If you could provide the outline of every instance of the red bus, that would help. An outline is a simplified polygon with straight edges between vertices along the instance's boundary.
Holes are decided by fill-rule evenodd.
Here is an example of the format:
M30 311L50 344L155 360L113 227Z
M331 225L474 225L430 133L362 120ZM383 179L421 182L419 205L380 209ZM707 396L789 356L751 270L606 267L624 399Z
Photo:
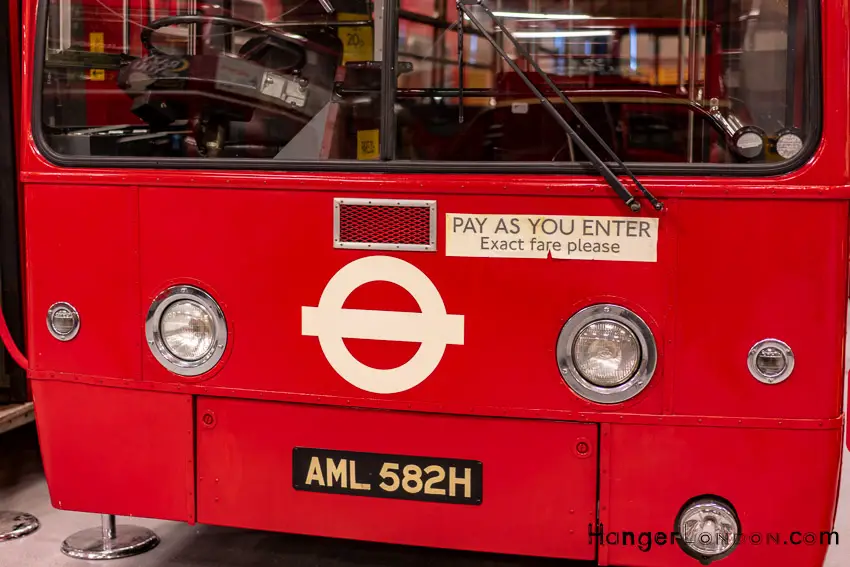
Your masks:
M594 561L599 565L632 566L821 566L832 544L843 447L843 358L847 303L850 104L846 95L850 44L845 1L635 3L461 1L455 4L342 1L25 0L20 160L25 234L27 367L50 496L56 508L105 514L104 530L71 535L62 548L71 557L110 558L155 546L155 534L114 523L122 515L392 543Z

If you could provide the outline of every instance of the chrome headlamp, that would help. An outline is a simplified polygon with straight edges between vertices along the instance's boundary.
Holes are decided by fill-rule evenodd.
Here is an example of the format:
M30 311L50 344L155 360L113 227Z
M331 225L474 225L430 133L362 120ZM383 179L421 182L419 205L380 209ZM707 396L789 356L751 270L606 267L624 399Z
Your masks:
M191 286L174 286L160 294L154 301L149 310L146 322L146 339L154 357L170 371L183 376L196 376L208 371L220 360L225 350L227 338L227 326L222 310L211 296L199 288Z
M618 403L634 397L647 386L655 370L657 358L656 345L650 329L640 317L626 308L611 304L601 304L584 308L569 319L559 334L556 350L557 361L563 379L577 394L589 400L601 403Z

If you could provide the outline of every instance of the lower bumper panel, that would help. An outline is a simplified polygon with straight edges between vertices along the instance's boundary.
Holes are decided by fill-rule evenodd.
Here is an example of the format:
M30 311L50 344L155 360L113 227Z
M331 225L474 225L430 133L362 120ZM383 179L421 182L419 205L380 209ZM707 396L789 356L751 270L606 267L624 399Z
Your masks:
M588 537L588 528L596 519L597 428L595 424L417 414L210 398L199 398L197 409L201 425L198 431L198 522L298 533L425 546L582 559L595 559L595 545ZM293 449L307 454L296 458L296 477L293 473Z
M39 380L32 384L42 455L54 506L69 510L179 520L254 529L432 547L590 560L602 565L638 567L697 567L672 538L679 509L694 496L716 495L732 503L744 534L734 552L717 564L726 567L822 567L827 550L840 544L832 533L843 438L838 428L789 429L672 424L584 423L443 415L208 397Z

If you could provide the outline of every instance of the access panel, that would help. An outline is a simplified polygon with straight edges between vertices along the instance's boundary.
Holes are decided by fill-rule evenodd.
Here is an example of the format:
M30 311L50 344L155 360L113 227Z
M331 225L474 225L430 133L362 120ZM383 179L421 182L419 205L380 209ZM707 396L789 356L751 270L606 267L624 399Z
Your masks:
M587 534L596 517L597 425L565 422L448 416L216 398L199 398L197 406L198 519L201 523L404 544L593 560L596 551Z

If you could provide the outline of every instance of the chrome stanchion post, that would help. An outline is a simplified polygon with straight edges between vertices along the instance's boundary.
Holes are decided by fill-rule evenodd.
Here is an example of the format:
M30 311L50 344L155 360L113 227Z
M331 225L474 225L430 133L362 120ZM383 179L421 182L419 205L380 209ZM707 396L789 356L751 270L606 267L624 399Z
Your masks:
M67 556L79 559L92 560L103 560L123 558L138 555L152 549L157 546L160 540L153 531L139 526L129 525L116 526L116 516L103 514L102 519L102 524L100 528L90 528L76 533L70 536L62 543L61 550Z
M16 539L27 535L37 530L40 525L38 519L34 516L30 514L16 511L0 511L0 542Z
M102 537L104 541L110 542L115 539L116 525L116 519L114 515L105 515L105 514L101 516L102 524Z

